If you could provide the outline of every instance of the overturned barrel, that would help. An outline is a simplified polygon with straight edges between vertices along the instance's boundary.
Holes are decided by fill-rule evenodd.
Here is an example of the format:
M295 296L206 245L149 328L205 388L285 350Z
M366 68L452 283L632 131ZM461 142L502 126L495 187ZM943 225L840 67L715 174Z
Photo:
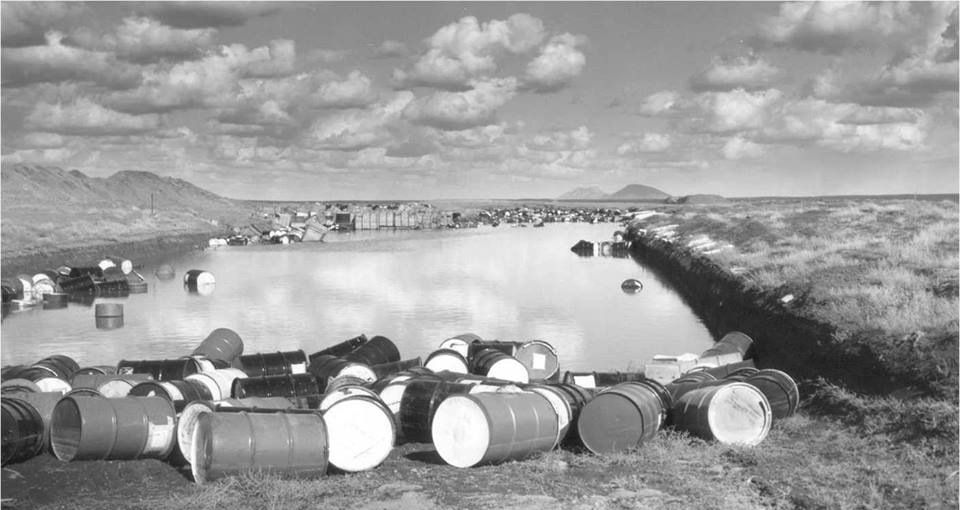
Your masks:
M370 367L374 372L378 380L402 372L415 368L421 368L423 363L420 357L394 362L375 365Z
M71 396L61 399L54 409L51 426L51 450L57 458L64 461L79 460L124 460L146 458L165 459L175 447L175 410L168 400L158 397L135 397L113 398Z
M440 349L452 349L456 351L466 358L469 356L469 347L471 344L483 341L481 337L473 333L464 333L444 340L439 346Z
M43 448L48 449L50 442L50 428L52 421L53 410L55 406L65 395L58 392L24 392L22 393L5 393L2 398L13 397L25 401L33 407L41 418L44 433ZM71 390L70 394L77 390Z
M553 378L558 374L559 368L559 358L556 349L544 340L533 340L527 342L519 343L514 352L513 356L522 363L527 368L530 381L545 381Z
M452 349L445 349L441 348L433 352L428 355L424 364L425 367L435 372L447 371L452 372L466 374L469 370L467 359L456 350Z
M323 412L323 418L326 423L329 443L329 461L331 465L344 472L357 472L372 469L382 463L390 453L394 446L396 435L396 427L393 415L387 407L377 398L364 395L352 395L335 401Z
M336 344L320 350L310 355L310 362L312 363L314 358L322 355L339 356L343 356L355 350L368 341L366 335L362 334L361 335L345 340Z
M256 470L287 478L315 477L324 476L328 467L328 436L324 419L317 413L259 413L243 412L233 413L216 412L204 413L198 418L192 444L191 470L196 482L200 484L207 483L228 476L237 475Z
M90 374L77 372L70 381L74 389L90 389L96 391L105 397L111 398L115 398L127 396L132 388L139 383L150 380L152 376L149 374L128 374L124 375L106 374Z
M314 407L318 404L322 394L322 390L316 378L311 374L294 374L290 375L275 375L234 379L231 398L268 397L303 398L315 403L309 407Z
M80 368L77 362L68 356L56 354L46 357L36 362L32 366L41 368L49 371L52 375L69 381L75 372Z
M93 366L88 366L79 368L74 372L73 376L80 375L112 375L116 374L116 366L106 365L97 365Z
M353 351L343 356L347 360L365 364L369 366L399 361L401 359L399 351L395 344L387 338L382 336L375 336L363 344Z
M625 382L638 382L647 380L643 373L639 372L576 372L566 371L561 379L563 383L576 385L588 389L601 389L609 387Z
M577 428L581 442L590 451L597 454L620 452L634 448L655 436L662 424L665 410L669 409L670 402L664 391L657 387L650 381L620 383L599 393L584 406L578 419Z
M243 342L240 336L234 331L228 328L217 328L210 333L191 354L193 356L203 356L211 360L217 360L226 362L229 366L243 351Z
M472 357L471 361L470 372L474 374L511 381L525 383L529 382L529 373L525 365L515 358L499 350L492 348L487 348L479 351Z
M443 400L436 409L431 426L431 434L438 454L450 465L463 468L481 464L523 459L537 453L548 451L555 445L558 434L558 419L555 411L548 400L538 393L519 392L515 393L484 393L465 395L452 395Z
M194 269L190 269L184 275L184 287L188 292L203 295L207 295L211 294L215 288L216 282L213 274L204 270Z
M763 393L753 386L740 382L731 382L726 384L695 389L680 396L671 408L671 421L677 429L686 431L705 439L731 444L738 444L752 446L761 442L766 436L771 426L772 416L769 403Z
M27 460L39 454L44 446L44 423L38 411L29 403L19 398L4 396L0 401L0 421L2 425L2 465Z
M282 397L231 399L216 401L207 401L199 400L188 403L179 414L177 422L177 442L179 450L189 464L193 459L193 443L195 435L197 422L201 414L218 411L229 412L274 412L296 409L290 400Z
M205 386L211 396L211 400L222 400L232 397L232 392L233 382L238 379L247 377L246 373L238 369L229 368L204 371L185 377L185 381L195 381Z
M710 363L716 366L721 366L725 364L740 361L747 357L747 353L753 343L753 339L744 333L737 331L733 331L726 334L710 348L701 353L698 363Z
M159 381L170 380L183 380L188 376L201 371L203 367L198 359L189 357L177 359L147 360L121 360L117 366L117 375L138 374L148 374L154 379Z
M368 383L374 382L377 378L375 372L366 364L349 361L345 358L327 355L322 355L313 359L308 369L309 373L315 377L319 384L322 392L334 380L343 377L356 377Z
M763 393L770 405L772 416L775 420L786 418L794 414L799 406L799 391L795 382L787 373L774 369L763 369L743 379L743 382L755 387Z
M409 380L404 384L397 417L403 438L408 442L416 442L427 443L431 442L431 425L436 408L447 397L454 394L465 394L470 392L473 385L445 381L433 378Z
M134 397L161 397L171 402L176 412L180 412L189 402L200 400L211 400L212 395L208 387L204 384L195 380L171 381L146 381L138 384L131 388L128 395Z
M306 373L307 365L307 357L303 350L268 353L257 353L239 356L235 365L250 377L290 374L301 374Z
M51 369L43 367L33 366L21 367L11 371L7 374L8 379L4 383L4 392L9 387L25 386L29 387L31 382L39 391L48 392L57 392L64 393L70 390L71 386L69 382L55 375Z

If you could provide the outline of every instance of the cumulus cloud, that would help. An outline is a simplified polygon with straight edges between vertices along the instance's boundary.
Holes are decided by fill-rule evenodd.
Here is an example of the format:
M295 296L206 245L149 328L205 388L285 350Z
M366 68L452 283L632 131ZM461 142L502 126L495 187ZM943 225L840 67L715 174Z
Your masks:
M375 58L396 58L408 55L409 51L406 45L401 42L393 40L384 40L379 46L374 49L373 56Z
M63 34L56 32L48 32L46 45L15 48L3 48L2 53L2 82L4 86L16 87L38 83L53 83L69 81L91 82L108 87L118 89L128 88L136 85L141 78L137 67L117 60L112 53L86 50L62 44Z
M354 108L367 106L376 101L377 95L373 88L372 80L359 71L355 70L351 72L347 78L341 81L330 81L321 85L311 97L313 104L323 107L338 108Z
M154 62L163 59L172 59L179 60L196 58L213 45L217 31L211 28L195 29L180 29L169 27L149 17L126 17L113 33L98 37L88 28L80 29L71 34L71 40L86 48L114 52L120 59L141 63Z
M735 58L714 57L709 66L690 79L691 88L695 91L725 91L740 88L751 90L769 88L779 77L781 73L779 69L765 61L761 56L749 55Z
M473 128L461 130L443 130L438 132L438 142L444 146L449 147L455 147L467 149L472 149L503 144L511 133L511 129L504 123L490 124Z
M428 50L407 70L394 70L394 80L402 86L424 85L456 90L466 88L470 80L488 76L498 69L498 58L505 54L520 54L530 51L544 39L543 21L527 14L519 13L511 16L506 20L494 20L481 24L475 17L469 16L443 27L427 40Z
M908 34L918 26L918 19L909 2L790 2L781 4L778 14L763 21L759 27L753 42L760 46L771 45L827 54L838 54L850 49L872 47L886 43L891 36Z
M272 15L279 11L279 7L272 2L254 2L182 1L180 2L154 2L137 5L144 12L170 26L187 29L209 27L230 27L241 26L251 19Z
M399 91L388 101L380 102L362 110L351 110L340 112L319 119L312 124L302 140L304 145L315 149L338 150L358 150L368 147L379 146L392 139L389 127L400 120L405 108L413 101L414 97L410 91Z
M762 146L747 139L742 136L736 136L727 140L722 149L722 153L725 159L732 160L736 160L757 158L763 155L764 151Z
M156 130L159 126L159 115L131 115L108 109L86 98L82 98L68 104L57 104L41 103L36 106L25 119L25 125L30 129L65 135L93 136L138 134Z
M587 42L584 37L566 33L553 37L542 49L540 54L526 66L524 86L538 92L550 92L559 90L569 85L573 79L580 75L586 63L585 55L577 48Z
M671 147L672 141L669 135L658 133L645 133L643 137L639 140L625 142L619 146L616 151L620 156L642 153L652 153L663 152Z
M669 117L679 115L686 107L685 102L677 92L671 91L660 91L647 96L642 102L639 108L638 113L645 116L656 116Z
M923 110L912 108L872 107L861 107L855 109L847 115L837 121L842 124L853 124L857 125L876 124L907 123L917 123L924 115Z
M534 150L547 151L559 151L582 150L588 148L594 136L592 132L585 126L581 126L576 129L568 132L560 131L538 134L527 142L526 146Z
M693 99L702 117L693 121L695 129L715 133L726 133L756 129L763 127L769 121L770 113L770 107L780 100L784 95L778 89L769 89L761 91L747 91L743 89L736 89L728 92L713 92L701 94Z
M4 47L14 47L42 45L45 40L45 35L49 30L62 31L66 29L70 21L77 18L87 7L80 2L55 2L38 1L34 2L3 2L0 6L0 43Z
M517 88L516 79L511 78L472 82L473 88L463 92L438 91L426 97L418 98L407 106L403 112L404 117L413 123L448 130L459 130L494 123L496 119L497 110L515 96Z
M42 132L30 132L25 134L13 144L17 147L24 149L50 149L62 147L66 143L64 137L56 133Z
M307 54L306 58L309 62L313 63L332 64L341 62L346 58L349 52L342 50L333 50L320 48L312 50Z
M259 47L247 52L246 47L238 44L229 46L229 51L235 53L234 58L242 62L240 69L241 75L255 77L276 77L288 75L293 73L295 66L296 51L294 41L281 39L270 41L269 47Z

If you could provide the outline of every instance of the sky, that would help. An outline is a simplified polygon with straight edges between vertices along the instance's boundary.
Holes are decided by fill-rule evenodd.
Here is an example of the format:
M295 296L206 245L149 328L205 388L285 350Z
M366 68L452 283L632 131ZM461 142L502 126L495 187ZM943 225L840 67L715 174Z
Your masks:
M0 135L3 169L18 164L58 166L101 178L122 170L143 170L182 179L230 198L277 200L496 198L552 198L578 187L595 186L608 193L634 183L656 187L672 195L777 196L942 193L960 192L958 137L958 2L379 2L146 2L2 2L0 8L2 121Z

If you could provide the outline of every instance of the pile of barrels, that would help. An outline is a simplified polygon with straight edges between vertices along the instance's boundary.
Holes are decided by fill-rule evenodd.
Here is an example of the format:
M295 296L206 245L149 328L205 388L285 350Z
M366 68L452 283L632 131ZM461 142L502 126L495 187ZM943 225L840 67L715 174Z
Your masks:
M33 275L23 274L0 281L3 305L16 309L25 309L41 305L45 309L65 308L70 301L92 304L96 297L123 297L133 293L147 293L148 282L135 270L131 261L120 257L106 257L94 266L77 267L65 266L41 271Z
M787 374L774 370L758 370L750 360L712 367L704 365L665 385L636 373L565 372L561 377L556 349L540 339L527 342L488 341L469 333L447 339L425 358L402 359L397 346L386 337L360 335L307 355L302 351L243 354L243 340L232 330L220 327L209 334L192 353L176 359L122 360L115 365L82 367L68 357L55 354L29 366L4 367L2 375L3 464L22 461L47 451L63 461L81 460L159 458L176 465L189 465L197 484L252 470L267 471L288 477L310 477L332 472L355 472L377 468L401 442L432 443L438 455L451 466L466 467L526 458L561 446L600 454L636 449L667 425L719 442L750 445L761 443L773 420L792 415L798 404L797 386Z

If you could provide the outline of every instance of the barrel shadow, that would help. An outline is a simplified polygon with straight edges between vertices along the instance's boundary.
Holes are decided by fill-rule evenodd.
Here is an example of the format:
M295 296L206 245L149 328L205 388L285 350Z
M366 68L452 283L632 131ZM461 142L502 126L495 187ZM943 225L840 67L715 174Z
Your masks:
M430 450L417 451L409 453L403 456L408 460L438 465L448 465L438 454L435 449L431 448Z

